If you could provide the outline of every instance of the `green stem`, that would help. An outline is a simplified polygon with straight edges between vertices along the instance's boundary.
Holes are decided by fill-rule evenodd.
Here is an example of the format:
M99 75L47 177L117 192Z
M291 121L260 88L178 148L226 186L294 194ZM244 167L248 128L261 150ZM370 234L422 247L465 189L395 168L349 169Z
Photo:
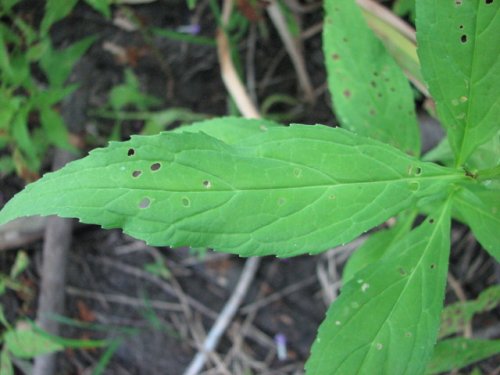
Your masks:
M481 170L476 173L476 179L479 181L483 181L495 179L500 179L500 165L497 166L492 168L486 169Z

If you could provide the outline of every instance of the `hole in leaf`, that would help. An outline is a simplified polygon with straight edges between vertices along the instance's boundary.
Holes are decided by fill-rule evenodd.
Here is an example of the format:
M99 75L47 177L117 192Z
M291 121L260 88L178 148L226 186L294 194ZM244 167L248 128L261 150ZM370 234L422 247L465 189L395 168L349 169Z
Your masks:
M371 81L370 83L372 87L376 88L377 87L377 83L375 81Z
M339 54L335 53L332 54L332 59L335 61L339 60L340 58Z
M427 221L431 224L432 224L436 221L432 218L431 218Z
M465 34L463 34L460 39L462 43L466 43L467 41L467 35Z
M153 163L150 167L151 171L157 171L161 168L161 164L157 162L158 163Z
M351 96L351 91L347 89L345 90L344 90L343 94L346 98L350 98Z
M420 186L419 182L415 181L413 181L409 183L409 189L412 191L418 191L420 187Z
M375 346L377 350L382 350L383 348L383 344L379 343L375 343L377 344Z
M422 168L420 167L415 167L415 173L414 171L415 176L420 176L422 173Z
M136 170L132 172L132 176L135 178L139 177L142 173L142 171L138 170Z
M135 153L135 149L131 148L129 149L128 150L127 155L129 156L133 156Z
M181 201L183 206L188 207L190 207L191 203L192 202L188 199L190 198L184 197L183 197Z
M405 337L409 337L408 338L412 337L412 333L410 332L406 332L405 335Z
M493 0L485 0L485 4L487 4L488 5L493 3Z
M430 269L435 269L436 266L433 262L430 266Z
M206 180L203 181L203 186L208 189L210 189L212 185L211 182L212 181Z
M407 275L406 274L406 270L405 272L404 268L400 267L398 270L399 273L403 276Z
M142 199L139 203L139 208L144 209L148 208L149 207L151 202L149 198L146 197Z
M459 29L463 29L464 27L465 26L461 24L460 26L459 24Z
M457 6L461 6L462 4L462 0L456 0L455 3Z

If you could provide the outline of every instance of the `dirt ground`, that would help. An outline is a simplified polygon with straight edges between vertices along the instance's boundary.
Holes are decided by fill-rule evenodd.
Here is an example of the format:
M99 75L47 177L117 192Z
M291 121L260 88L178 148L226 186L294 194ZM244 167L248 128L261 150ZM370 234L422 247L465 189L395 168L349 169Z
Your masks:
M198 350L197 341L202 340L230 296L246 260L233 256L187 249L152 248L115 230L106 231L94 226L75 224L67 266L66 299L66 317L72 319L63 323L63 337L112 339L118 345L106 367L105 374L181 374ZM79 93L85 98L84 133L90 145L104 141L115 129L115 121L96 116L94 112L105 104L111 88L123 81L124 69L131 68L139 78L142 91L162 99L157 109L183 107L197 113L218 116L228 114L227 94L220 76L215 46L202 46L146 34L140 30L129 32L107 20L82 2L69 17L53 27L51 34L56 46L64 46L87 35L96 34L99 38L86 56L74 79L83 83ZM214 354L208 357L205 374L301 374L318 326L322 320L328 304L338 293L342 268L350 253L361 243L362 239L315 257L302 256L289 259L264 258L240 309ZM326 91L320 33L314 33L304 40L307 68L317 95L315 105L304 105L293 67L272 24L263 16L268 36L263 38L254 24L238 46L243 68L254 72L255 95L261 101L273 94L284 94L297 99L297 105L279 104L272 108L275 113L292 112L287 121L333 125L337 123L331 112L330 99ZM453 246L450 275L452 282L448 288L447 302L476 297L481 290L500 281L500 268L481 248L467 228L455 223L452 235ZM195 20L201 27L200 35L212 38L215 32L215 22L208 1L200 1L194 12L188 11L184 1L160 0L146 4L127 7L147 28L156 27L174 30ZM32 263L20 280L34 292L30 295L9 291L1 298L8 320L13 321L21 317L35 318L40 277L42 240L38 234L13 249L0 251L1 272L8 273L18 248L26 249ZM77 350L67 349L58 358L58 374L91 374L106 354L104 349ZM477 316L473 326L476 337L491 338L500 337L499 310ZM1 205L24 185L18 178L8 177L1 180ZM302 30L308 30L321 22L322 10L317 7L300 15ZM124 139L142 129L143 120L121 122L118 135ZM278 358L276 335L285 335L287 344L286 358ZM33 1L40 6L26 6L19 11L40 19L41 1ZM491 360L479 364L483 373L498 373L498 364ZM122 58L110 52L109 45L121 47L126 52ZM124 10L114 7L114 15ZM50 154L45 168L50 168ZM258 35L252 42L251 33Z

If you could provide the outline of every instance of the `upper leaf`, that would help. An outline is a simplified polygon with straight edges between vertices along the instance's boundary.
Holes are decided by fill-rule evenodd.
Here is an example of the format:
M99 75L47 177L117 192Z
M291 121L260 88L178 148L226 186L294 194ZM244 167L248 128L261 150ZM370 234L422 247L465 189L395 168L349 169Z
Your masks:
M418 198L444 190L452 182L466 178L462 173L429 163L423 163L390 146L342 130L319 126L293 126L289 128L272 127L239 143L229 145L204 133L164 133L154 136L137 136L126 142L112 143L107 148L94 150L84 159L74 162L57 172L48 174L13 198L0 213L0 224L20 216L56 214L65 217L79 217L83 222L99 224L107 228L121 227L127 233L154 245L210 247L247 256L270 254L289 256L309 252L317 252L350 240L413 204Z
M416 156L420 154L420 136L417 124L412 93L408 82L403 73L367 25L355 1L349 0L325 0L326 16L324 26L323 45L328 75L328 84L336 112L343 126L359 134L371 137L390 144Z
M442 308L447 274L450 242L450 224L449 203L443 208L391 247L382 259L361 271L343 288L339 298L331 305L325 320L321 325L306 368L309 374L319 375L350 374L422 374L435 344L440 319L439 314Z
M417 27L418 51L421 62L423 74L426 79L431 93L436 102L437 110L442 122L446 127L452 148L456 156L456 165L463 165L477 146L489 140L498 129L498 119L500 115L500 46L497 39L500 32L500 2L488 0L468 0L446 1L422 0L417 2Z

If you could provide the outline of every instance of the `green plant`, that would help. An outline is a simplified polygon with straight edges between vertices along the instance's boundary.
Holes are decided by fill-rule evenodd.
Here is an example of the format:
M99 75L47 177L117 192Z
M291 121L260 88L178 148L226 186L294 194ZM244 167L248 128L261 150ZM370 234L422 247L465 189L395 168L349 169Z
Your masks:
M420 159L420 139L409 83L366 25L356 4L350 0L325 0L324 50L333 104L344 129L321 126L283 126L267 120L214 119L153 136L136 136L125 142L115 142L30 185L10 201L0 213L0 224L20 216L55 214L122 230L153 245L208 247L245 256L275 255L281 257L316 253L351 240L396 215L397 224L372 236L350 259L344 277L346 283L321 326L306 368L310 374L342 374L365 373L409 374L432 373L465 365L498 352L498 341L451 339L440 342L433 356L441 318L449 258L451 217L468 224L483 247L499 260L500 189L499 132L500 45L495 42L500 30L499 0L452 1L421 0L416 3L419 54L423 73L448 136L437 154L444 165ZM424 213L427 218L414 228L417 213ZM455 354L472 347L467 356Z
M2 157L0 165L0 172L9 173L14 170L27 181L36 179L43 158L49 146L56 146L70 150L75 150L70 143L66 124L55 107L60 102L77 88L76 84L65 84L74 65L94 42L95 37L87 37L63 49L54 49L48 31L54 23L69 14L76 1L61 2L57 1L47 1L44 16L38 30L11 9L20 1L2 0L0 6L0 78L0 149L7 148L10 152ZM44 73L45 82L39 82L33 72L35 65Z

